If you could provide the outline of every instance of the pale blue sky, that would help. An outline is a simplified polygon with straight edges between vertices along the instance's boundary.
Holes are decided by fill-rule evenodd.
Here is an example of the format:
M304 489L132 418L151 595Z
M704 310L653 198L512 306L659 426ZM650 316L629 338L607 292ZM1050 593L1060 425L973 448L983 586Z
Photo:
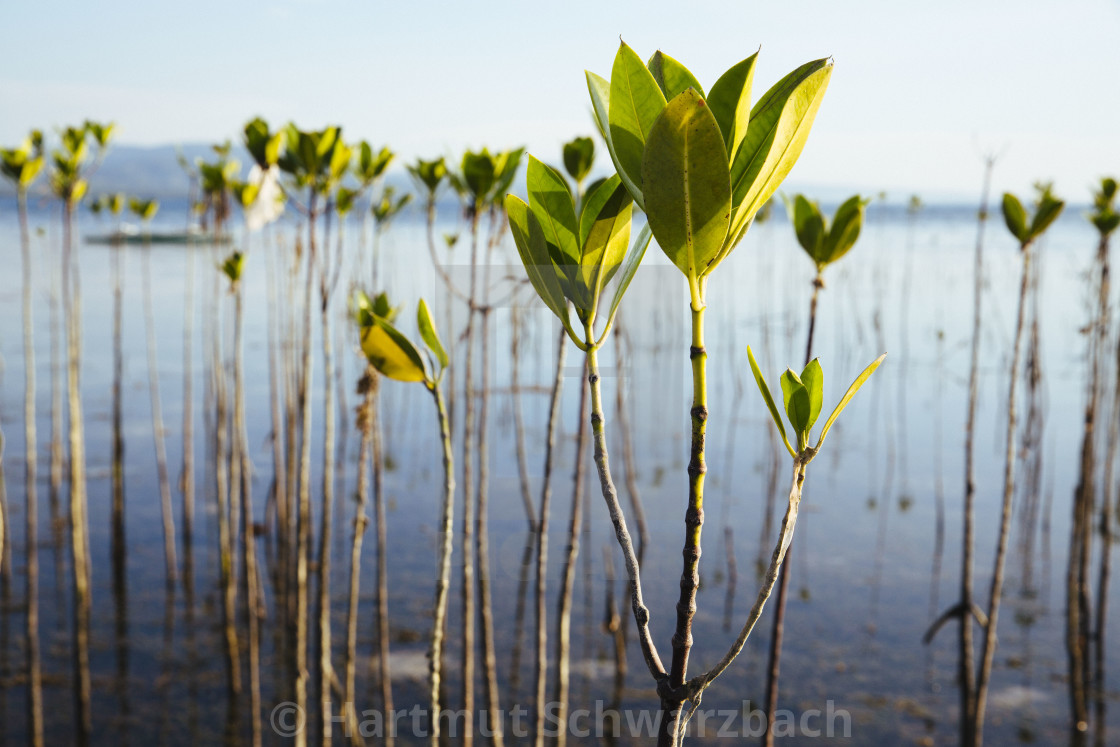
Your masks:
M52 0L6 1L4 51L0 69L0 144L15 143L30 127L52 128L89 117L119 122L121 143L148 144L213 141L237 136L244 121L259 114L276 123L292 119L305 128L340 123L346 136L387 144L407 159L454 153L465 147L526 145L541 158L558 161L560 142L593 131L583 73L586 68L608 76L620 35L645 58L658 48L689 65L704 85L761 46L754 98L787 71L812 58L833 55L837 67L808 145L790 183L876 192L973 195L979 190L981 151L1001 150L995 188L1026 190L1034 179L1053 179L1060 194L1081 202L1098 175L1120 173L1120 101L1115 64L1120 31L1120 4L1115 0L1018 0L716 2L708 0L521 2L383 2L348 0L201 0L195 3Z

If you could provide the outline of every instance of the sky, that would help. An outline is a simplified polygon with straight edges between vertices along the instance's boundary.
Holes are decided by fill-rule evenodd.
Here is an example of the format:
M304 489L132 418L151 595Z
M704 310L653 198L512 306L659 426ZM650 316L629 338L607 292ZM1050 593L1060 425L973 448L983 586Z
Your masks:
M831 55L835 71L805 151L786 184L795 188L861 191L903 201L911 195L967 198L979 194L984 154L998 154L993 189L1026 192L1036 180L1053 180L1057 193L1082 203L1100 176L1120 174L1120 103L1115 66L1120 26L1119 0L951 0L715 2L711 0L465 2L349 0L208 0L137 3L118 0L2 0L5 50L0 65L0 145L14 145L32 128L53 129L89 118L118 122L120 144L142 145L212 142L238 137L244 121L259 115L276 124L291 120L305 130L340 123L345 137L390 146L403 160L461 153L464 148L525 146L541 159L558 162L563 141L593 132L584 69L608 76L621 38L645 59L658 48L687 65L707 87L727 68L760 49L753 98L796 66ZM610 163L601 149L598 166Z

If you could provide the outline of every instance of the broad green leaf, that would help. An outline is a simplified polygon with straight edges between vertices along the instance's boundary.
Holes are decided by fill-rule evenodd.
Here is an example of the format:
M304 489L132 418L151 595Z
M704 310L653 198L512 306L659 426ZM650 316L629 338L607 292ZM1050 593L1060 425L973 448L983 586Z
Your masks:
M778 188L800 156L831 76L832 65L826 58L802 65L772 87L752 109L746 135L731 165L734 214L731 232L736 235Z
M676 97L666 106L650 132L642 165L647 214L652 231L663 251L687 277L697 278L704 274L722 246L728 231L731 195L726 152L718 126L705 101L695 91L687 90Z
M666 98L652 75L634 51L622 42L614 62L610 82L608 122L612 145L622 172L644 193L642 182L643 154L650 131L666 103Z
M609 309L607 324L604 333L604 337L612 324L619 305L641 262L652 237L652 232L647 222L637 235L621 266Z
M1026 243L1029 237L1025 210L1017 197L1010 193L1004 193L1002 201L1002 209L1005 222L1009 230L1020 243Z
M417 315L419 332L422 339L435 356L440 365L441 370L446 368L449 364L449 358L440 340L426 303L421 297L418 304Z
M1063 201L1055 199L1048 195L1043 198L1034 215L1030 228L1029 236L1032 241L1038 238L1058 217L1061 213L1065 204Z
M693 74L680 62L658 50L649 60L647 67L663 93L666 100L670 100L690 87L696 90L701 97L705 96L704 90Z
M517 173L525 149L521 147L514 150L501 152L496 160L496 178L495 183L487 196L487 201L496 202L500 205L504 197Z
M581 252L579 276L582 294L588 302L583 310L594 312L597 308L600 291L609 281L625 257L629 243L632 208L632 199L617 176L611 176L590 193L585 201L579 225Z
M382 374L394 380L406 382L425 381L426 377L423 361L413 344L388 322L378 317L372 317L372 323L361 330L361 347L370 363Z
M807 389L795 372L787 368L780 378L780 382L783 393L784 404L789 421L797 437L799 450L804 448L810 412L810 398Z
M531 283L539 296L548 308L563 321L568 316L565 295L560 278L548 250L547 243L538 221L528 205L515 195L507 195L505 202L505 209L517 249Z
M641 189L637 182L628 175L622 166L612 140L609 125L610 82L598 75L589 71L584 71L593 108L592 113L597 127L606 144L615 169L637 205L643 209L644 201Z
M855 394L872 374L886 357L886 352L864 369L845 393L836 407L827 419L817 443L816 449L820 449L828 432L839 415L847 405Z
M574 268L580 264L580 255L577 220L571 193L567 184L561 175L552 168L530 155L527 169L526 182L530 207L540 224L549 246L549 252L555 264L562 267L567 277L573 278Z
M563 160L566 171L577 183L582 183L590 172L594 159L594 141L588 137L577 137L563 145Z
M232 285L236 285L243 274L245 255L238 251L234 251L225 259L220 268L230 281Z
M830 264L836 261L846 254L854 245L859 237L863 222L865 209L867 202L857 194L839 206L825 239L821 256L824 263Z
M797 453L793 449L785 432L783 420L767 385L760 371L749 344L747 349L750 366L757 385L779 433L790 455L796 457Z
M817 205L798 193L794 198L791 205L787 205L791 210L791 218L799 244L819 266L823 264L822 249L825 240L826 230L824 219Z
M707 100L723 136L729 159L733 161L740 145L746 136L750 118L751 104L751 92L757 56L757 52L726 71L711 88Z
M809 400L809 417L805 427L806 437L818 418L821 410L823 399L823 373L818 359L813 359L805 367L799 377L808 394Z

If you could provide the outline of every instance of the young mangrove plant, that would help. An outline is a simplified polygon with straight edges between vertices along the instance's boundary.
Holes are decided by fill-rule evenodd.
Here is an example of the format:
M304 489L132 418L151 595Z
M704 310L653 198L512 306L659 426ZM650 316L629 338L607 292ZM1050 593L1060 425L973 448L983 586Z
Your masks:
M37 490L37 447L35 401L36 387L32 308L32 278L33 272L27 211L27 192L39 174L44 163L41 132L34 131L15 149L0 149L0 172L16 186L19 225L23 289L22 294L24 373L25 381L24 404L25 438L25 490L27 577L27 613L28 729L29 741L36 746L43 745L43 721L38 612L38 513ZM0 557L3 557L3 544L0 540Z
M591 424L593 431L595 459L605 500L626 561L632 600L644 656L655 677L664 677L665 673L649 633L648 614L642 599L639 567L609 468L597 354L609 332L621 300L637 269L652 236L647 228L640 233L630 248L632 200L617 174L592 186L582 204L578 216L570 188L560 173L530 155L527 171L528 204L512 194L506 197L505 204L514 240L530 281L545 305L557 316L570 338L586 355L586 367L591 396ZM617 281L601 333L595 327L605 287L617 275ZM562 676L557 697L560 723L566 723L567 683ZM577 325L572 323L568 304L576 311Z
M1013 506L1015 461L1016 397L1022 336L1030 271L1031 249L1035 242L1058 217L1064 208L1064 202L1056 198L1047 186L1042 188L1033 214L1029 217L1018 198L1008 192L1003 195L1002 208L1006 225L1019 244L1022 263L1016 327L1013 341L1006 416L1004 485L997 546L988 603L987 619L976 678L975 698L971 710L971 724L965 735L968 744L981 745L988 689L995 653L998 615L1002 591L1005 561Z
M99 163L113 133L113 124L101 125L88 122L80 127L69 127L61 132L61 147L52 151L50 181L52 191L62 203L63 237L61 293L66 344L69 428L70 500L70 522L74 598L73 609L75 636L74 654L77 738L79 745L88 743L92 730L91 691L89 661L89 627L91 612L91 578L86 486L84 423L80 381L82 337L80 279L77 254L74 250L74 211L88 191L88 179ZM88 142L92 138L97 152L91 167Z
M786 209L791 219L798 242L814 263L816 270L810 303L805 358L805 366L811 362L819 291L825 287L823 273L826 267L846 254L854 245L860 235L866 206L871 200L854 195L839 206L831 222L821 212L817 203L797 193L792 200L785 200ZM770 644L766 700L767 727L763 744L772 745L774 720L777 707L785 613L790 571L790 565L782 565L778 586Z
M451 361L436 331L426 304L421 298L417 311L417 322L420 336L426 348L424 358L412 343L388 321L375 312L387 310L388 304L375 304L360 298L358 305L358 321L361 332L361 346L370 364L382 375L398 381L423 383L435 400L443 451L444 489L440 525L440 541L433 627L429 651L430 745L438 747L440 739L440 689L444 629L451 572L451 558L453 538L454 472L450 427L440 383Z
M692 73L678 61L657 51L646 65L624 42L617 52L609 81L588 71L587 81L596 121L623 184L645 213L658 245L687 278L692 319L691 361L693 378L692 425L682 572L671 668L660 692L662 704L659 744L674 744L678 739L677 717L683 704L699 577L705 472L705 440L708 416L704 322L708 277L743 239L757 212L776 191L801 154L832 74L831 60L821 59L802 65L778 82L751 108L750 99L757 52L722 74L707 94Z

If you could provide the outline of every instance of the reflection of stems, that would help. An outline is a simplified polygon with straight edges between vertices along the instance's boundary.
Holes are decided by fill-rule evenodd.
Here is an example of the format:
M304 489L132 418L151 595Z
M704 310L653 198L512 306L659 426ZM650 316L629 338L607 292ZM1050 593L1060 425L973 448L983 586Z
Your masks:
M463 452L464 512L462 528L462 647L463 709L465 713L462 742L465 747L473 746L474 718L475 603L475 496L472 475L475 436L474 409L475 396L473 374L475 306L476 295L479 216L477 206L471 212L472 249L467 324L465 336L466 352L464 394L465 398Z
M547 611L545 606L549 519L551 494L551 478L556 431L559 416L567 338L566 330L560 328L556 361L556 371L552 389L547 429L538 528L536 567L536 649L534 701L535 707L534 747L543 747L544 741L546 672L547 668Z
M332 662L330 589L331 583L331 521L333 509L333 498L335 443L335 403L332 338L330 324L330 296L327 287L327 266L320 269L321 277L321 338L324 366L324 429L322 479L322 498L320 530L320 549L318 561L319 596L318 603L319 621L320 687L322 738L325 747L331 743L331 681L335 676ZM329 255L329 242L325 242L324 254Z
M1020 353L1030 266L1030 249L1026 245L1022 247L1022 269L1016 328L1013 346L1007 409L1006 454L1002 508L995 563L989 598L988 621L983 642L980 668L976 684L976 700L972 735L976 745L981 744L989 681L995 655L997 621L999 611L1014 492L1016 397Z
M151 244L146 239L143 254L144 290L144 307L147 332L147 350L153 434L160 494L165 548L166 580L167 585L174 585L177 574L177 565L175 543L175 534L166 453L163 435L162 411L158 377L156 343L152 302L150 258Z
M112 400L112 495L111 544L113 587L116 614L115 627L117 654L117 684L120 707L125 718L129 716L128 688L128 606L126 564L127 560L125 522L124 439L123 433L122 390L123 372L121 263L125 247L117 244L112 251L113 297L113 373Z
M440 735L440 690L444 629L447 610L447 597L450 584L453 535L454 490L455 484L450 425L442 393L438 386L431 386L430 390L435 400L439 422L441 442L443 448L444 492L440 530L439 575L436 586L436 599L429 657L429 691L431 706L430 747L438 747Z
M587 436L586 417L588 405L586 387L581 386L578 428L576 442L571 518L559 602L557 640L557 669L555 681L556 723L567 724L569 704L568 700L570 680L570 638L572 599L580 542L579 537L582 519L582 497L584 477L584 451ZM556 747L566 746L567 729L560 728L556 737Z
M32 272L25 189L20 189L17 193L23 274L23 332L25 367L25 445L26 503L27 605L29 731L33 745L43 745L42 687L40 661L38 577L37 444L35 414L35 369L32 309ZM0 555L4 545L0 540Z
M375 383L372 405L372 420L371 449L374 498L375 528L377 543L376 563L377 583L376 604L377 608L379 649L378 656L383 710L390 713L393 708L390 667L391 663L389 643L391 634L388 610L387 545L387 524L383 483L384 461L382 451L380 420L380 403ZM392 745L392 734L386 738L386 745ZM375 372L371 367L369 375L374 376Z
M195 489L193 426L193 353L195 246L188 247L184 297L183 366L182 442L182 465L180 483L182 499L184 558L184 575L194 572L190 567L192 559L191 548L193 533Z

